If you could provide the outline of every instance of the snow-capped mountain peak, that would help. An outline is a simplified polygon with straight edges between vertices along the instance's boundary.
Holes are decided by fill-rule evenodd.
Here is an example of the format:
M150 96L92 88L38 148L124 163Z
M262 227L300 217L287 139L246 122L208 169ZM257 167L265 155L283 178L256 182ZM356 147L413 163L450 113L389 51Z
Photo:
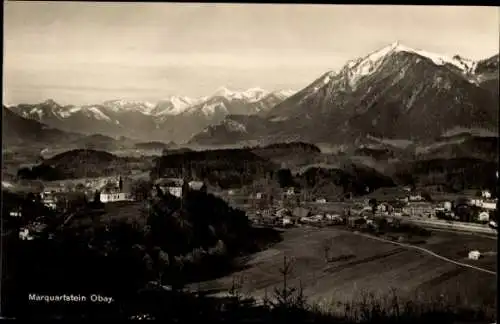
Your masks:
M105 121L110 122L111 120L111 118L109 117L101 111L98 107L94 106L87 106L82 109L82 110L87 117L91 117L96 119L97 120Z
M232 91L225 87L220 87L211 97L223 97L227 99L234 100L245 100L251 102L260 100L269 93L269 92L260 88L256 87L243 91Z
M245 99L253 101L257 101L262 99L265 96L269 94L269 92L263 89L256 87L252 88L251 88L241 93L241 94Z
M150 103L145 101L131 101L120 99L116 100L110 100L103 102L103 106L110 110L115 112L128 111L136 111L140 112L144 114L149 114L155 108L155 104Z
M199 99L193 99L188 97L180 96L171 96L159 101L156 105L151 111L151 114L155 116L166 115L177 115L182 113L186 111L190 107L195 104L199 102Z
M398 41L396 41L361 58L349 61L344 67L342 71L346 71L349 78L349 83L352 88L355 88L357 83L360 79L377 71L386 58L396 53L402 52L411 53L430 60L436 65L452 65L462 72L467 74L473 71L477 63L472 60L463 58L457 55L451 57L422 50L412 48L402 44Z

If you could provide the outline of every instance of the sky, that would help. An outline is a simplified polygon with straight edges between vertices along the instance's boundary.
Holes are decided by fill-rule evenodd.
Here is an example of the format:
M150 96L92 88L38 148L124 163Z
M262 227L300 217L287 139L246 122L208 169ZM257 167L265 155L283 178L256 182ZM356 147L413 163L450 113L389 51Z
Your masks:
M282 89L300 90L327 71L340 69L348 60L360 57L396 41L413 48L450 55L456 54L473 59L487 58L499 52L499 11L497 7L384 6L337 5L149 3L21 2L4 2L4 63L3 88L4 104L35 103L51 98L62 104L90 104L112 99L141 100L156 101L173 95L193 97L208 96L223 86L233 90L241 90L258 87L271 91Z

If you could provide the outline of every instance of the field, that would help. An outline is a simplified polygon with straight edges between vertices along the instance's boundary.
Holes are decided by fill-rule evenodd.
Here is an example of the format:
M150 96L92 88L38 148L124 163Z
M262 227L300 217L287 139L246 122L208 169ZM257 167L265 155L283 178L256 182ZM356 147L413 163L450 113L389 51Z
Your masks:
M258 298L264 296L266 291L272 295L273 288L282 285L283 278L279 272L285 255L293 260L293 269L288 284L296 286L302 285L305 294L309 300L319 302L346 302L354 300L364 293L373 293L378 296L388 295L394 288L398 296L412 298L419 296L425 300L436 298L441 294L454 300L457 295L469 304L494 306L496 295L496 276L456 265L418 251L375 240L338 229L330 228L319 229L295 228L285 232L283 241L271 248L256 254L248 260L246 269L220 279L196 284L197 288L210 290L229 289L232 285L235 278L242 281L242 291ZM475 265L496 272L496 240L452 233L434 232L431 238L421 246L454 260ZM472 249L477 249L482 252L494 252L480 261L466 260L467 252ZM324 241L330 241L330 263L325 262Z

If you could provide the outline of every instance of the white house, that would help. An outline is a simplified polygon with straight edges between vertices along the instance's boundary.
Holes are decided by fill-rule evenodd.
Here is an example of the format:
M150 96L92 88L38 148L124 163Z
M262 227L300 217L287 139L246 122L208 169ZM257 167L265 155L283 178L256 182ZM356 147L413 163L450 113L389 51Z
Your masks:
M205 183L201 181L190 181L188 184L189 188L192 190L197 190L199 191L204 189L205 187Z
M115 186L112 182L107 184L101 191L99 199L102 203L106 203L122 201L130 201L134 199L129 189L124 189L123 182L120 176L118 182Z
M323 204L325 204L327 202L325 198L318 198L320 199L316 199L316 203Z
M487 201L483 199L471 199L470 202L471 205L479 207L484 209L491 210L496 210L497 206L497 202L495 201L490 201L492 200Z
M291 187L287 189L286 194L286 195L290 196L295 194L295 188Z
M423 199L423 198L420 194L416 194L414 195L410 195L409 198L410 201L422 201Z
M481 207L488 210L496 210L497 208L497 202L495 201L483 201L483 202Z
M282 219L282 225L285 226L292 225L292 221L290 217L285 217L283 218Z
M326 220L334 221L338 221L343 219L342 218L340 215L336 214L326 214L325 217Z
M182 197L182 189L184 184L184 180L180 178L161 178L156 181L155 184L158 185L163 192L167 192L174 196L178 197Z
M479 259L481 255L479 251L475 250L471 251L470 251L468 255L468 258L472 260L477 260Z
M487 211L483 211L479 213L478 218L479 221L489 221L489 217L490 217L489 213Z
M131 201L132 197L131 193L125 192L101 192L100 195L100 201L103 203L115 202L122 201Z

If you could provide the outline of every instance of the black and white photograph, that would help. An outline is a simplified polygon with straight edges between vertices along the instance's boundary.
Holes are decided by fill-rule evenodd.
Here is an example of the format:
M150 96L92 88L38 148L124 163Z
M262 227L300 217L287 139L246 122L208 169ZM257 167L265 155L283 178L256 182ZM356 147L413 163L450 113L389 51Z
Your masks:
M378 5L62 1L4 1L1 208L1 319L220 321L230 323L256 322L365 323L497 323L497 259L500 11L497 6Z

